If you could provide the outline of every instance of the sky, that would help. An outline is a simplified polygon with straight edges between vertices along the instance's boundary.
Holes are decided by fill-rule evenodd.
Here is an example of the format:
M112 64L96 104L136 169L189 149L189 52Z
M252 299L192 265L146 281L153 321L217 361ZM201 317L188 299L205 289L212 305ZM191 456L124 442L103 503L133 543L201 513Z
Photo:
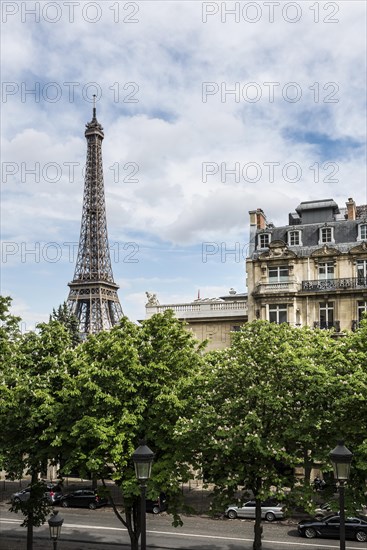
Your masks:
M31 330L68 297L68 283L73 279L80 228L86 152L85 125L92 118L93 94L96 98L97 117L104 129L103 154L107 220L113 272L124 314L134 321L145 318L146 291L156 293L161 305L188 302L197 299L226 295L230 288L246 293L245 261L249 239L249 211L260 207L275 225L287 225L288 215L302 201L333 198L342 208L350 196L359 204L367 204L366 149L366 4L365 0L216 2L155 0L137 1L1 1L2 40L1 160L1 294L12 296L12 312L22 317L24 330Z

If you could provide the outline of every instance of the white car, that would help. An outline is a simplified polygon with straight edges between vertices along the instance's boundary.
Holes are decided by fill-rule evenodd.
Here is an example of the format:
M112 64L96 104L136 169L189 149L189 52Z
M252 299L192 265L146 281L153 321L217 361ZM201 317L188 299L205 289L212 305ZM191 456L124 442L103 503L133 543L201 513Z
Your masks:
M238 507L237 505L229 505L225 511L226 516L231 519L240 518L244 518L255 519L256 508L256 504L254 500L244 503L242 507ZM285 515L285 508L283 505L269 501L261 502L261 517L267 521L271 522L277 519L284 519Z

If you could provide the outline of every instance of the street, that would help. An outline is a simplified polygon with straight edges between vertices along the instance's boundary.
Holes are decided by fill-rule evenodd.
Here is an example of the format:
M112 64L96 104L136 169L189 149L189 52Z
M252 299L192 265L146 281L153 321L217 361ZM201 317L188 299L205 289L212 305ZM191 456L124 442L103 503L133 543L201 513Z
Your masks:
M252 550L253 521L249 520L212 519L192 516L183 518L184 526L177 528L171 527L172 518L164 513L158 516L147 514L147 548L157 550ZM117 519L109 508L94 511L79 509L62 509L61 514L64 518L61 537L58 546L58 550L65 550L81 548L101 549L117 547L129 550L129 538L126 530ZM264 523L263 550L339 550L339 542L322 539L312 541L298 537L296 524L291 525L286 522ZM2 509L0 521L1 531L0 550L9 550L1 541L8 537L25 538L25 529L20 527L21 517ZM35 529L35 549L39 548L42 541L49 544L48 525ZM350 541L347 545L347 550L367 550L367 544ZM46 548L51 546L41 546Z

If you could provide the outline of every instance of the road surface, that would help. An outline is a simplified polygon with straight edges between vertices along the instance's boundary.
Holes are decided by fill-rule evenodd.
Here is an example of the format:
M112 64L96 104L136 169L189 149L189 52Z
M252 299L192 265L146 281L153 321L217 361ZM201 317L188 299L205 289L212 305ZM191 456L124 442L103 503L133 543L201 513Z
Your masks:
M252 550L254 521L248 520L211 519L203 517L184 517L184 526L177 528L171 527L172 518L166 514L156 516L148 514L147 519L147 549L152 550ZM64 518L61 537L58 546L58 550L80 549L100 550L117 548L125 550L129 550L129 538L126 530L108 507L93 511L81 509L63 509L59 511ZM296 524L285 522L263 523L263 550L339 550L339 542L325 539L307 540L297 536ZM11 513L2 507L0 521L1 534L0 541L0 550L8 550L10 546L9 540L14 539L14 548L18 547L15 541L25 538L25 529L20 527L21 519L17 514ZM34 529L36 543L34 548L51 548L48 531L48 525ZM347 550L367 550L367 544L350 541L347 545ZM19 550L23 547L18 545Z

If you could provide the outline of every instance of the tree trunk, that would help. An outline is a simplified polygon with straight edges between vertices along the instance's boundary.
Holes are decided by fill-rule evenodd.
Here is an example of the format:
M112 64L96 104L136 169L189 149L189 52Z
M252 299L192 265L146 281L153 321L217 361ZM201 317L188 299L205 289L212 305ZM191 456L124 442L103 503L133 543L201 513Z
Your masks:
M262 533L263 529L261 521L261 500L257 498L256 499L255 524L254 525L254 537L253 550L261 550L262 548Z
M29 550L33 550L33 522L34 520L33 515L33 511L34 510L30 509L28 515L27 536L27 544L26 549ZM32 486L37 482L38 478L36 471L32 471L31 480L31 488L30 499L32 499Z
M134 507L127 509L125 512L126 521L127 525L127 529L129 534L131 546L131 550L139 550L139 540L141 532L140 519L139 515L137 515L137 511L135 505Z
M97 484L98 480L97 476L94 473L93 472L92 477L92 489L95 490L97 489L98 483Z
M124 505L125 520L122 515L118 510L116 505L111 495L109 495L109 499L113 508L113 510L116 516L126 528L128 532L130 538L131 550L139 550L139 539L141 531L140 518L139 509L136 502L133 506ZM105 488L106 488L105 480L102 477L102 482Z
M30 512L28 518L29 518L29 522L27 526L27 550L33 550L33 523L32 525L33 518L33 514L34 513Z
M309 459L308 449L304 449L304 484L306 488L310 485L310 481L311 473L313 465L313 461Z

